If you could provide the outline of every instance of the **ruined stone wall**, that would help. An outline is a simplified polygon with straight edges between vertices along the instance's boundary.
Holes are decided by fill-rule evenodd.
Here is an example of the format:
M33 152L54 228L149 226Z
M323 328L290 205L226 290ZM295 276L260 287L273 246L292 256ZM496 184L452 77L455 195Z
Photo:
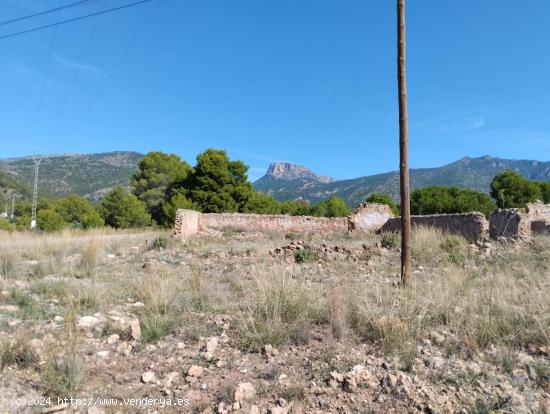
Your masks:
M481 241L487 238L489 226L488 222L483 214L478 212L455 214L443 214L419 216L412 216L412 226L419 226L432 227L440 229L445 233L458 234L473 242ZM390 218L382 227L380 231L400 231L400 217L396 218Z
M490 237L495 239L503 237L506 238L518 238L528 237L531 235L530 222L527 218L525 209L513 208L515 209L499 209L490 214Z
M354 213L349 218L349 231L355 231L374 232L380 229L388 220L388 219L393 217L393 213L388 205L376 203L363 203L358 206Z
M177 211L173 233L174 236L183 237L188 237L198 233L199 229L199 220L202 213L192 210L187 210L181 209Z
M199 230L214 229L221 230L228 227L239 228L252 231L271 232L295 232L299 233L314 232L323 233L336 232L340 231L344 232L348 230L348 221L347 217L341 218L332 218L301 216L279 215L246 214L236 213L210 213L200 215L199 226Z
M550 204L536 203L528 203L525 209L516 208L510 209L499 209L492 213L490 217L490 236L493 238L526 238L536 234L546 234L548 226L550 226Z

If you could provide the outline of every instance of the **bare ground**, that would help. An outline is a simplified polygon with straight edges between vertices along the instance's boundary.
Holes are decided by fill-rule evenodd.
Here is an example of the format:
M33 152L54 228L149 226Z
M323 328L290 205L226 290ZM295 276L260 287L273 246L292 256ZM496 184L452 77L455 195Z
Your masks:
M398 286L399 242L395 235L295 235L246 233L236 228L180 242L163 233L138 235L68 234L41 236L0 234L0 363L0 403L6 412L59 412L332 413L417 412L450 413L549 413L550 401L550 239L542 238L526 243L496 243L474 246L459 238L446 236L432 229L417 229L414 236L415 275L411 287ZM89 407L77 407L85 400Z

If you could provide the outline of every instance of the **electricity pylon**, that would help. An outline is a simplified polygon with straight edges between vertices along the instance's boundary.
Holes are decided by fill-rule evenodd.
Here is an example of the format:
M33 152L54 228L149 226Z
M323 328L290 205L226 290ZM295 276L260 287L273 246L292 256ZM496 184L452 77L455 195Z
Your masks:
M36 226L36 212L37 208L38 190L38 183L39 165L43 158L37 159L33 157L33 159L35 166L35 175L34 180L33 197L32 201L31 222L31 229L34 229Z

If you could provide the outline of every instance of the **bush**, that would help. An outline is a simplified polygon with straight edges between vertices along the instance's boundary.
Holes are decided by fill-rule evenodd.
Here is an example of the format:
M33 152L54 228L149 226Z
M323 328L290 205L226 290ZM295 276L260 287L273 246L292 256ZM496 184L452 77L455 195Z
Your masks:
M337 197L331 197L326 200L319 203L311 208L311 215L319 217L345 217L351 215L352 209L347 205L345 201Z
M92 228L104 226L104 222L96 208L87 200L77 195L71 195L58 201L54 208L63 218L65 222L70 223L74 226L85 228Z
M106 195L100 203L99 210L106 224L115 228L122 228L143 227L151 224L151 217L145 208L145 204L134 195L128 194L126 190L121 186L117 186Z
M399 237L398 233L394 232L386 232L382 234L381 239L381 247L389 249L394 249L392 248L398 247L397 246L399 242Z
M39 210L37 214L37 224L40 229L47 232L52 232L61 230L69 225L68 224L59 213L52 209L47 209L43 210Z
M296 250L294 254L294 258L296 263L303 263L307 262L316 261L318 258L318 253L313 250L309 248L306 248L302 250Z
M430 186L413 191L411 195L411 210L413 214L421 215L438 214L464 213L478 211L488 215L495 209L495 205L488 195L477 191L447 186Z
M364 202L373 203L378 203L388 205L395 216L400 216L400 208L398 204L389 195L382 193L373 193L366 198Z
M521 208L525 207L526 203L533 202L539 200L543 200L543 187L538 183L530 181L518 173L508 169L504 172L496 174L491 184L491 196L496 200L498 208Z

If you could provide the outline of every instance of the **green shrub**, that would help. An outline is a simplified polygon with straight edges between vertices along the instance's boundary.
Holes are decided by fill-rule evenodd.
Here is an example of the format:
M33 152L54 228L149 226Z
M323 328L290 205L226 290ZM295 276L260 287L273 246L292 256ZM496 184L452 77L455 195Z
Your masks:
M39 210L37 214L37 224L40 229L47 232L52 232L61 230L69 225L63 218L59 213L52 209L47 209L43 210Z
M538 200L543 200L543 188L540 184L527 179L517 172L509 170L496 174L491 184L491 195L496 201L499 208L521 208L525 207L526 203Z
M319 217L345 217L351 214L352 210L347 203L343 200L337 197L330 197L330 198L315 205L311 207L311 215Z
M146 205L134 195L128 194L126 190L121 186L117 186L102 199L99 208L100 213L107 225L116 228L122 228L143 227L151 224L151 217L146 210Z
M394 232L386 232L382 234L381 239L381 247L388 249L392 249L398 246L399 241L399 237L398 233Z
M305 248L301 250L296 250L294 253L294 258L296 263L302 263L315 261L319 258L317 252L309 248Z
M429 186L413 191L411 195L411 213L418 215L441 214L464 213L478 211L487 215L494 211L495 205L488 195L477 191L447 186Z

